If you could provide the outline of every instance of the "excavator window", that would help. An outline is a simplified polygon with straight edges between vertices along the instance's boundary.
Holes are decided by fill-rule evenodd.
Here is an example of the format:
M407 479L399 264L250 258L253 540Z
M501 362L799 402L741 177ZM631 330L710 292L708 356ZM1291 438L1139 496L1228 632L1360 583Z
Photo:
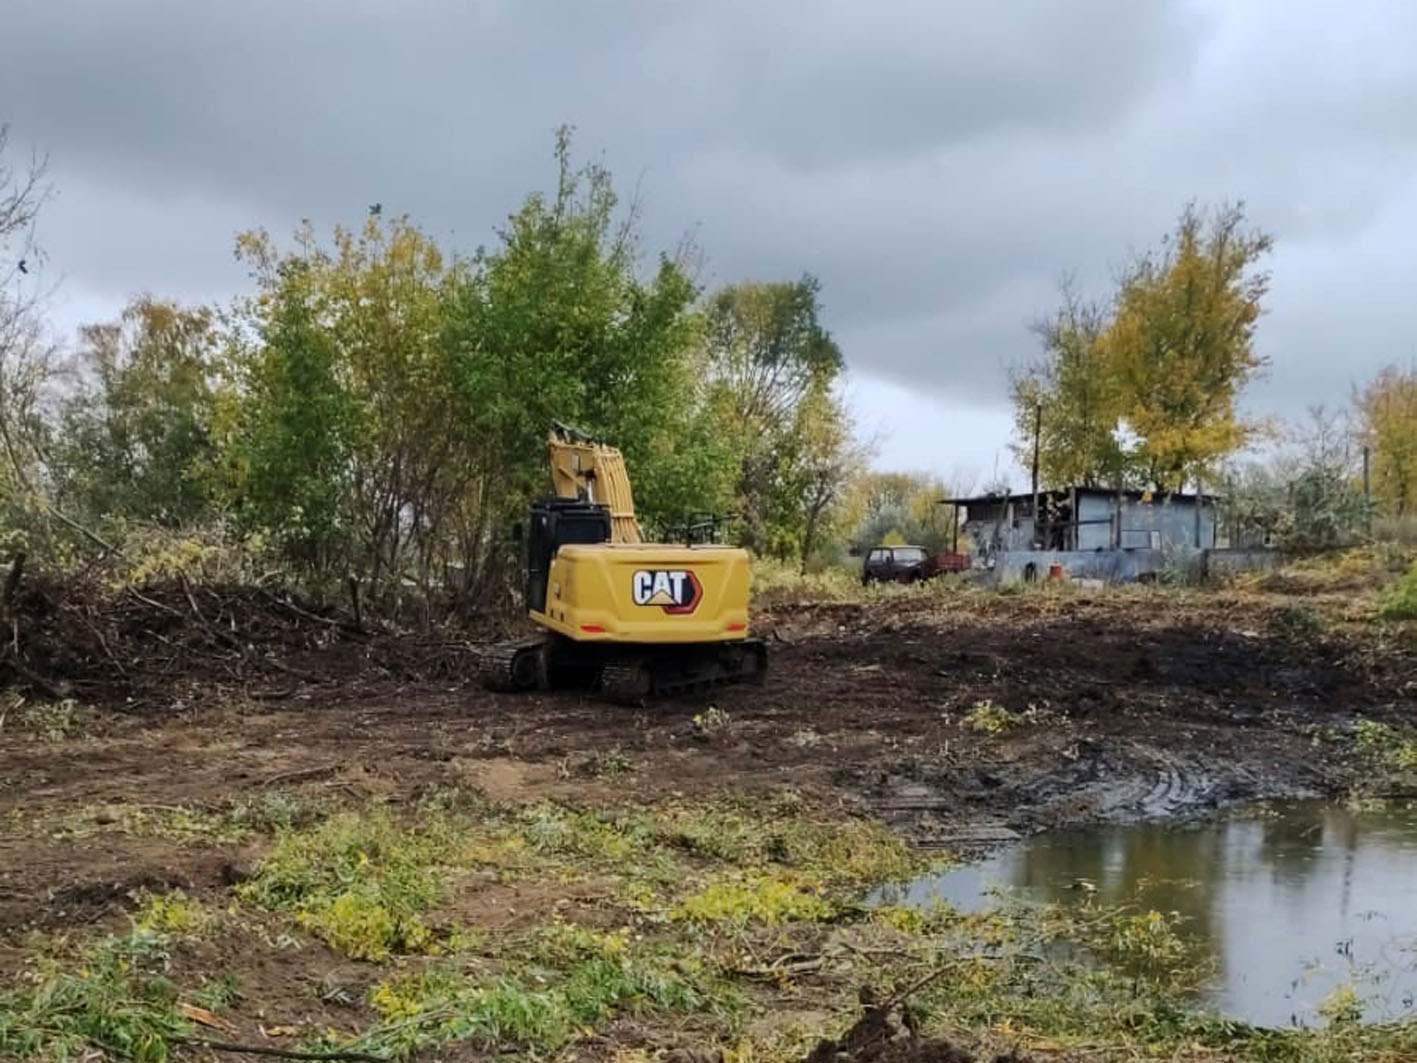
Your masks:
M526 597L529 609L538 612L545 611L548 575L551 561L560 545L571 543L596 544L611 540L611 516L609 507L580 500L553 498L535 503L532 508L528 553Z

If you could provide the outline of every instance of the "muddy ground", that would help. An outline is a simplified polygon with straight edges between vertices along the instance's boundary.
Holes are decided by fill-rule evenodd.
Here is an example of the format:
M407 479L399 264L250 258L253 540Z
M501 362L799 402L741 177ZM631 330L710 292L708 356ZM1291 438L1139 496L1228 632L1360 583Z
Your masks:
M875 811L921 844L967 852L1047 827L1108 819L1199 814L1251 798L1342 794L1361 781L1361 766L1342 736L1357 718L1401 719L1417 711L1417 650L1410 633L1383 630L1349 598L1157 590L1003 594L971 592L888 596L865 603L778 603L759 614L756 627L772 641L769 680L635 712L571 695L494 695L455 679L397 681L278 685L270 675L248 693L217 685L128 711L113 705L80 710L56 722L12 701L0 743L0 979L15 975L29 931L86 933L123 924L133 889L173 887L216 900L258 860L261 847L172 830L174 814L218 810L273 792L333 805L380 797L399 802L440 783L476 787L493 800L519 802L548 797L595 805L795 788L812 805ZM248 992L273 1019L330 1006L292 988L298 981L336 977L349 963L317 947L293 965L278 957L246 975ZM583 899L496 885L471 902L484 925L513 923ZM163 832L141 828L153 816L167 816ZM1011 715L976 710L987 702Z

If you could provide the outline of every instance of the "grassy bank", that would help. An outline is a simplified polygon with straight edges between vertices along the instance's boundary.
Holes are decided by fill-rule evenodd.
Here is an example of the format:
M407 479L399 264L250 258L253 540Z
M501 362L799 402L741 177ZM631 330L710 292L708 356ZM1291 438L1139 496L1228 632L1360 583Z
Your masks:
M124 1059L147 1063L200 1052L199 1041L221 1040L400 1059L463 1051L535 1058L647 1059L672 1046L718 1047L730 1063L800 1059L817 1040L851 1023L863 985L885 996L909 989L906 1004L920 1027L983 1055L1016 1049L1040 1058L1313 1061L1408 1059L1417 1051L1417 1026L1362 1028L1339 999L1327 1030L1269 1032L1193 1011L1184 1002L1206 973L1180 927L1162 913L1098 907L1084 894L1072 906L1008 906L987 916L862 903L871 888L927 872L931 862L867 819L806 807L788 791L769 802L736 800L609 809L554 803L506 804L461 790L437 789L408 804L312 809L271 801L279 815L254 816L248 807L146 821L145 831L178 830L184 842L241 837L258 845L261 856L227 889L194 896L180 890L138 892L126 925L116 932L35 937L21 976L0 995L0 1057L37 1060ZM307 1000L280 1000L272 966L303 972Z

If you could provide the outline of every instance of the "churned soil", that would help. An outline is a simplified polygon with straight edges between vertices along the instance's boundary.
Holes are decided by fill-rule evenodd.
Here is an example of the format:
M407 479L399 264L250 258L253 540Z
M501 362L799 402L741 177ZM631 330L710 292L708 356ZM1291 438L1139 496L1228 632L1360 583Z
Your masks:
M407 801L437 784L476 788L495 801L565 800L597 806L795 789L808 803L876 813L922 844L966 852L1049 827L1129 818L1197 815L1248 799L1344 793L1361 767L1338 736L1362 717L1397 721L1417 708L1417 651L1409 635L1384 633L1347 599L1164 589L997 593L970 591L889 594L854 603L777 602L757 613L754 628L771 643L767 681L631 710L581 694L492 694L473 681L480 647L456 637L413 637L364 627L343 614L263 591L167 586L105 607L35 583L16 598L0 716L0 983L16 973L27 935L122 927L136 890L174 888L220 903L261 856L260 844L141 828L144 818L213 813L280 792L308 802ZM243 994L266 1002L272 1023L292 1009L325 1009L336 1026L344 993L337 987L314 1004L291 985L340 978L340 957L319 947L275 955L245 940L210 942L178 962L216 971L245 955ZM548 883L490 888L476 900L484 926L533 918L578 902ZM889 1038L869 1060L952 1060L950 1046ZM52 694L71 696L76 704L53 722Z

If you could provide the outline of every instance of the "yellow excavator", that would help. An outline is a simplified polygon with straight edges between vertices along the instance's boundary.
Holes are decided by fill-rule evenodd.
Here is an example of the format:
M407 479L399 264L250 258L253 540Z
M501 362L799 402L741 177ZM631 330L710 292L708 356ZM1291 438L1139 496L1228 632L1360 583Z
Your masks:
M647 544L642 541L623 455L614 447L561 424L554 424L547 440L555 496L533 503L526 540L526 600L530 619L543 630L536 637L500 645L488 653L483 667L485 684L499 690L551 690L569 687L594 690L619 703L642 704L647 698L687 692L729 682L762 681L767 667L766 645L749 634L750 557L743 548L696 542Z

